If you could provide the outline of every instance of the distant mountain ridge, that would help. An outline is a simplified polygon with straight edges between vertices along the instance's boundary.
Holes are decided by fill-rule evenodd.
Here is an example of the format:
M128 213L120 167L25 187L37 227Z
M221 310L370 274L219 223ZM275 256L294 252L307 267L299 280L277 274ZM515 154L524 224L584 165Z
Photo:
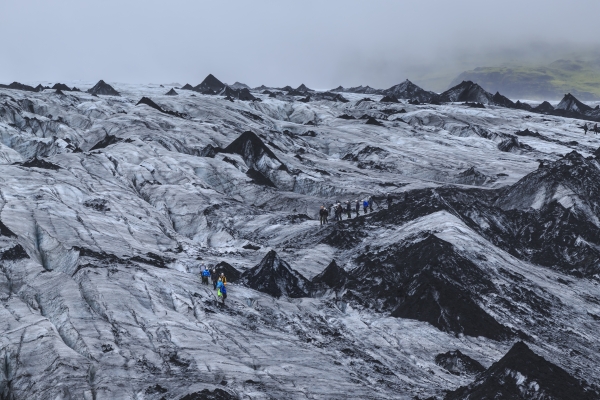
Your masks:
M504 67L480 67L460 74L450 83L449 87L453 87L463 81L468 80L478 82L482 87L491 92L498 91L511 98L556 100L561 98L567 92L571 93L583 100L600 100L600 57L590 61L561 59L544 66L528 67L524 66Z

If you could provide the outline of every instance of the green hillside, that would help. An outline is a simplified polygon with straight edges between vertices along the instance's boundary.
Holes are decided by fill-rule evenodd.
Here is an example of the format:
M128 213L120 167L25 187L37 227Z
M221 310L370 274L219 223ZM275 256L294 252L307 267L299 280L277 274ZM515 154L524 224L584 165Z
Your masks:
M558 60L546 66L516 66L494 67L482 67L462 73L451 82L451 87L465 80L470 80L479 84L487 90L493 93L497 91L511 98L555 100L561 99L565 93L571 93L582 100L600 100L600 58L591 61L575 60Z

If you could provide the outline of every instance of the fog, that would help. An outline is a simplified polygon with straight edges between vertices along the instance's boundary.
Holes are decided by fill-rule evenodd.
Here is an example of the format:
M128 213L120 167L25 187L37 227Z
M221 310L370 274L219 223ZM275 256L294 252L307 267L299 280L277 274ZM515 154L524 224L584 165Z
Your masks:
M433 0L407 1L394 0L344 1L196 1L192 0L154 1L100 1L60 0L54 1L2 0L0 4L2 48L0 60L0 83L21 82L95 81L102 78L110 82L198 84L209 72L228 84L238 81L254 86L262 85L276 86L305 84L313 88L362 85L385 88L409 78L429 89L441 90L461 71L475 67L511 63L547 62L576 53L591 53L600 43L597 17L600 13L600 3L596 0L573 0L569 2L550 2L546 0L460 1Z

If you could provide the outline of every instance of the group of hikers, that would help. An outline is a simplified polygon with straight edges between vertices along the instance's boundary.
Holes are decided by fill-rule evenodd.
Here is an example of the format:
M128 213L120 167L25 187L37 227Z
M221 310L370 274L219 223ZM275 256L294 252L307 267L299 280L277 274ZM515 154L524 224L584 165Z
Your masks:
M221 300L224 305L227 296L227 290L226 286L227 284L227 280L223 272L219 276L214 267L210 271L204 264L202 267L201 276L202 284L209 285L209 277L211 280L213 285L213 289L217 291L217 298Z
M373 197L371 196L361 201L356 199L353 206L352 202L348 199L343 205L339 200L328 207L326 205L322 204L319 211L320 223L322 225L329 223L329 216L333 215L333 221L342 221L343 217L343 214L346 214L348 219L352 218L353 207L357 217L359 216L361 205L363 209L363 213L373 212ZM388 193L386 197L388 208L390 208L392 204L392 196Z
M600 128L598 128L598 124L596 123L593 128L588 128L588 126L586 122L582 127L584 131L584 135L586 135L588 131L590 131L596 134L600 133Z

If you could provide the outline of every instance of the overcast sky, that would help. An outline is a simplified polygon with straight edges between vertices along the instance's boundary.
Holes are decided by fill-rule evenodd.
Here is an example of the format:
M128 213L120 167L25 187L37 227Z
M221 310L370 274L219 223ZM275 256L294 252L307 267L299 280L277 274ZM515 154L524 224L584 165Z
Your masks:
M275 86L306 84L319 89L363 84L378 87L388 87L406 79L433 83L436 77L443 79L462 69L530 58L552 58L570 50L600 44L600 0L555 1L551 0L367 0L363 1L343 0L251 0L236 1L164 0L52 0L0 0L0 35L2 42L0 61L0 83L19 81L26 83L105 79L109 82L198 84L209 72L228 84L238 81L254 86L262 85Z

